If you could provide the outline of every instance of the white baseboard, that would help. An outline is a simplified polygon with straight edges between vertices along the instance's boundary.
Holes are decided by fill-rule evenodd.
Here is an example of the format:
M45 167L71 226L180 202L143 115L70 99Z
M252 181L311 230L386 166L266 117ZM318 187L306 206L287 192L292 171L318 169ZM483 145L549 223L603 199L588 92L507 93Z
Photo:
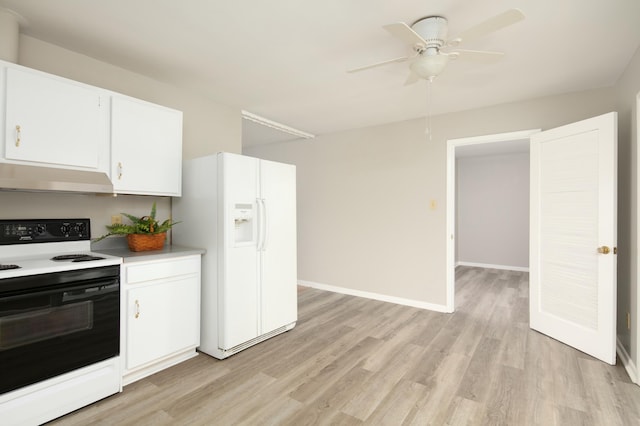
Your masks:
M299 280L298 285L344 294L392 303L445 313L451 313L452 311L448 309L446 305L433 304L426 302L392 296L341 287L318 283L309 281Z
M620 340L616 339L617 343L616 347L618 355L630 378L634 383L639 384L638 379L638 374L636 366Z
M456 266L464 266L484 268L492 269L507 270L522 272L529 272L529 268L527 267L511 266L507 265L503 265L487 264L482 263L464 262L460 261L456 262Z

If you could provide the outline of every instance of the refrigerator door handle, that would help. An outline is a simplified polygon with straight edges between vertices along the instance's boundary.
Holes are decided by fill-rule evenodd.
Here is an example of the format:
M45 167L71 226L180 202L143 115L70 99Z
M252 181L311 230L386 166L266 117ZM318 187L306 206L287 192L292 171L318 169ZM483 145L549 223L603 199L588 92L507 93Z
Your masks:
M265 199L261 199L262 205L262 212L263 224L262 228L263 232L262 243L262 251L265 251L268 243L268 214L266 205L266 201Z
M261 250L262 240L262 214L261 201L258 197L256 200L256 214L255 218L256 228L256 250L259 251Z

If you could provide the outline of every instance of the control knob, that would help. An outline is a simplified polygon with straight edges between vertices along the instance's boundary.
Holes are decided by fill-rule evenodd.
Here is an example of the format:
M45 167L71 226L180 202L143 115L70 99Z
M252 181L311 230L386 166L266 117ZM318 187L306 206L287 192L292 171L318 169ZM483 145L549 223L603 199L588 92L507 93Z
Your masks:
M74 230L78 235L82 235L85 233L86 229L86 225L83 223L77 223L74 228Z
M68 236L69 232L70 232L70 228L69 224L62 224L60 228L61 233L66 236Z

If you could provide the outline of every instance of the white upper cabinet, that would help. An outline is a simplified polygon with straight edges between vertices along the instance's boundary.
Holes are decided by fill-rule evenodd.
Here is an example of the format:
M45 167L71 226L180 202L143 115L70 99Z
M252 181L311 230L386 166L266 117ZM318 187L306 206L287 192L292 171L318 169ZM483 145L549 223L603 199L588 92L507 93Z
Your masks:
M111 102L111 157L112 163L111 174L115 192L129 194L181 196L182 132L182 112L125 96L114 95Z
M112 182L115 193L166 196L181 196L182 141L182 112L110 91L0 60L0 162L81 170L107 174Z
M90 169L107 171L109 161L101 161L101 154L108 151L108 138L104 126L105 120L104 115L109 111L105 103L108 97L99 89L22 67L6 67L5 89L4 140L4 161L34 163L31 165L50 165L68 168Z

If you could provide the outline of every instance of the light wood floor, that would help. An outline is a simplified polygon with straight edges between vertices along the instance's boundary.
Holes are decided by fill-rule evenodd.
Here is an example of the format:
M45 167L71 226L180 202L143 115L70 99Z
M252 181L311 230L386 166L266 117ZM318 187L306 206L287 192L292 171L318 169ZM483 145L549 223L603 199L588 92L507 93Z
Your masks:
M528 277L526 273L462 267L457 270L455 314L445 314L312 289L299 289L299 323L293 330L221 361L203 354L177 366L125 387L123 392L59 419L56 425L232 425L298 425L321 424L350 425L468 425L640 425L640 387L631 383L622 365L609 366L528 328Z

